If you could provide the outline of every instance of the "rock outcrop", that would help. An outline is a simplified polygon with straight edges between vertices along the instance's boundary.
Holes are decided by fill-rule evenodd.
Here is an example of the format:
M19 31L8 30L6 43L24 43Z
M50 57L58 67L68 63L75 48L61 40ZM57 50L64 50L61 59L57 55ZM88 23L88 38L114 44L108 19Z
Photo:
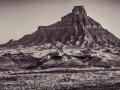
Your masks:
M67 14L67 15L62 17L60 22L59 20L58 22L48 26L40 26L39 25L38 30L31 34L23 36L23 37L18 40L14 41L10 41L4 44L0 45L1 46L6 47L10 46L25 45L23 46L30 45L35 45L39 44L52 43L56 41L58 41L64 44L70 44L83 47L88 46L93 47L98 45L101 46L106 46L106 44L108 44L114 46L119 46L120 44L120 39L119 39L114 35L107 30L102 27L101 24L100 24L88 16L83 6L75 6L71 13Z

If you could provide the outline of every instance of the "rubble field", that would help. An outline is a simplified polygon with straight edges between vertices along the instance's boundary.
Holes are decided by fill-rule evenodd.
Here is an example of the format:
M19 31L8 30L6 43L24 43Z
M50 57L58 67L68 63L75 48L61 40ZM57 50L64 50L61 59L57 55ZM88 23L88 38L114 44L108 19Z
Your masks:
M1 90L119 90L120 88L120 58L119 54L118 49L110 48L99 48L101 47L95 48L90 48L92 49L86 48L66 48L62 46L62 49L56 47L53 49L54 48L49 49L51 48L44 49L47 47L42 46L31 46L33 47L17 48L10 49L2 48L0 51L0 84Z

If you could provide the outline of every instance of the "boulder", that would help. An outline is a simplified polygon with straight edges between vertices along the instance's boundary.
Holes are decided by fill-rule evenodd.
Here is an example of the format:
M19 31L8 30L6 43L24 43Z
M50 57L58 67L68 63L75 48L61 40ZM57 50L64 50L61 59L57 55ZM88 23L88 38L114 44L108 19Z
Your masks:
M75 60L72 59L70 60L69 61L65 63L65 67L82 67L86 66L86 64L82 62L83 61L79 59Z
M120 49L118 52L118 55L120 55Z
M44 63L43 63L41 67L45 69L46 68L51 68L55 67L56 63L57 62L53 59L51 59L49 60Z

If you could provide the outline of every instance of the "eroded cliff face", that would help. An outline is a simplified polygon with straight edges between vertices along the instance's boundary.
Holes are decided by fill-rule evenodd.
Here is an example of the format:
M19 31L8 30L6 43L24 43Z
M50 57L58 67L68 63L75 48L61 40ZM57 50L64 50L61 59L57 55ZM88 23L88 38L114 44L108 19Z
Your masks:
M57 41L62 42L64 44L70 44L79 46L83 47L90 46L92 47L97 45L104 46L107 44L109 44L115 46L119 46L120 44L120 39L119 39L112 34L101 26L100 24L88 16L83 6L75 6L72 11L72 12L61 18L61 21L58 21L58 22L48 26L39 26L37 31L36 31L33 33L32 34L23 36L23 37L16 41L10 41L7 43L0 46L8 46L25 45L30 45L50 43Z

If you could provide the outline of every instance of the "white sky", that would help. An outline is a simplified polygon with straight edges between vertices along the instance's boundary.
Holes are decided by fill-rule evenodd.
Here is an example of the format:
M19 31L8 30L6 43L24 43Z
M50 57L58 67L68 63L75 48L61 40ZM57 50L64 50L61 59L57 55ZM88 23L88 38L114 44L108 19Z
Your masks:
M26 34L30 34L36 31L38 26L45 25L49 25L61 20L61 17L64 16L72 11L73 7L77 5L78 6L83 5L85 8L88 15L95 20L101 24L104 28L108 30L119 38L120 38L120 28L119 30L120 24L120 0L0 0L0 44L5 43L9 40L12 39L17 40Z

